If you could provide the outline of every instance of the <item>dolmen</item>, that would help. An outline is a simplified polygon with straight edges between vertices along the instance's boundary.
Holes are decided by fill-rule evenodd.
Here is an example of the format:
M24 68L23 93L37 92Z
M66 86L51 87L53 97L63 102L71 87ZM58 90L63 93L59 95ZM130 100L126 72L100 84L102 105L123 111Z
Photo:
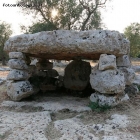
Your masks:
M74 31L66 30L57 30L55 31L45 31L33 34L25 34L19 35L12 37L7 40L5 44L4 49L9 55L9 60L8 64L11 70L7 77L7 93L10 98L15 101L19 101L24 98L29 96L40 90L45 91L48 89L53 90L58 89L52 84L53 82L65 87L67 89L78 91L82 91L86 89L87 85L90 84L91 88L95 90L95 92L91 93L90 100L93 102L97 102L101 105L110 105L112 106L130 98L128 96L125 92L125 87L132 84L135 77L135 73L131 67L130 56L129 58L130 50L130 42L122 34L117 31L103 30ZM64 77L60 77L57 71L53 69L53 63L48 60L52 59L57 60L73 60L66 66L65 70ZM90 63L85 60L99 60L97 65L95 67L91 67ZM34 65L31 64L31 58L37 58L38 62ZM57 76L59 82L54 80Z

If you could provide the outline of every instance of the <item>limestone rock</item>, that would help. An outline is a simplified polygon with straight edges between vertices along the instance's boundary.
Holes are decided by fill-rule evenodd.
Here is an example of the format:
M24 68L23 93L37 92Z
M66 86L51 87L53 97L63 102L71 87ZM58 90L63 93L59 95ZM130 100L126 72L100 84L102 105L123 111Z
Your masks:
M85 62L81 60L75 60L73 61L67 65L67 67L65 69L64 80L64 84L65 88L71 89L73 90L77 90L81 91L85 89L89 82L89 76L91 72L91 67L89 62Z
M138 66L132 66L131 68L136 72L140 72L140 66L136 65Z
M112 55L102 54L101 56L100 54L99 65L99 70L103 70L112 69L116 69L116 56Z
M29 81L20 81L16 82L12 81L7 81L7 91L8 97L9 95L11 99L15 101L18 101L22 99L31 95L32 93L33 95L33 89Z
M13 69L27 70L28 68L28 67L25 61L24 60L16 59L10 59L8 62L9 67Z
M124 92L125 87L125 83L124 74L117 70L107 70L105 71L93 70L91 74L90 75L90 83L92 88L101 93L107 94L122 93Z
M135 73L133 69L125 67L121 67L118 69L122 72L123 72L125 80L125 85L131 85L135 79Z
M99 59L100 54L112 54L118 56L124 55L129 53L130 49L130 42L120 33L116 31L102 30L77 31L63 30L57 30L55 31L45 31L33 34L24 34L12 37L7 40L4 47L4 50L8 52L23 52L28 54L33 57L48 59L70 60L72 60L78 57L78 58L85 59Z
M29 76L28 72L24 70L20 70L12 69L9 73L7 77L7 80L26 80L30 77Z
M136 74L135 77L135 78L133 82L133 84L140 86L140 74Z
M36 64L36 68L39 70L48 70L53 68L53 63L49 62L43 63L37 62Z
M119 96L108 96L101 94L97 92L92 94L91 93L90 100L92 102L98 103L100 106L108 105L109 106L114 106L124 101L125 101L129 100L129 96L127 94Z
M12 59L25 59L25 55L21 52L10 52L9 54L9 58Z
M131 65L130 59L128 55L122 55L124 56L117 57L116 62L117 62L117 66L120 67L130 67Z

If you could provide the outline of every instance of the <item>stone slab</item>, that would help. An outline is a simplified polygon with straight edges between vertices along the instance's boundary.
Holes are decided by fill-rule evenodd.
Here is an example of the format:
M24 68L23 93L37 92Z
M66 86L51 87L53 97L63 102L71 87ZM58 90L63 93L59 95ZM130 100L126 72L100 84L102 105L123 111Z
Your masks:
M55 31L45 31L33 34L24 34L15 36L6 41L4 48L5 52L23 52L31 56L40 58L66 60L71 60L77 58L77 57L83 59L99 59L100 54L113 54L117 56L128 54L130 50L130 43L122 34L117 31L101 30L78 31L76 31L62 30L59 30Z

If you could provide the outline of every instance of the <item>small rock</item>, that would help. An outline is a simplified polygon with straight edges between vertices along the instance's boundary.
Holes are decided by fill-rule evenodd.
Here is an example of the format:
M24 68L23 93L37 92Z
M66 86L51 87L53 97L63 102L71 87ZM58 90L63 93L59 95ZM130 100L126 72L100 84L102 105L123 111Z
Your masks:
M136 72L140 72L140 66L132 66L131 68Z
M65 69L64 80L64 84L65 88L74 90L78 90L81 91L85 89L89 82L89 76L91 72L91 67L89 62L87 62L80 60L75 60L73 61L67 65L67 67Z
M130 59L128 55L122 55L124 56L117 57L116 62L117 62L117 66L120 67L130 67L131 65Z
M9 95L11 99L15 101L18 101L22 99L31 95L32 93L33 95L33 89L29 81L20 81L16 82L12 81L7 81L7 91L8 97Z
M123 93L125 88L125 84L124 75L123 73L117 70L112 70L100 71L96 69L96 70L94 69L90 75L90 81L91 87L100 93L109 94L119 93Z
M9 58L12 59L25 59L25 55L21 52L10 52L9 54Z
M140 74L136 74L135 77L135 78L133 82L133 84L140 86Z
M122 101L126 101L130 99L129 98L127 94L123 95L119 95L118 97L118 95L112 96L108 96L101 94L97 92L92 94L91 93L90 100L92 102L97 103L101 106L107 105L110 106L114 106L122 102Z
M116 56L114 55L101 54L100 56L99 63L99 70L103 70L112 69L116 69Z
M125 67L119 67L119 70L124 74L125 82L126 85L131 85L135 79L135 73L133 69Z
M9 73L7 77L7 80L27 80L29 77L30 76L27 71L23 70L20 70L12 69Z
M10 59L8 63L9 67L13 69L27 70L28 68L28 67L25 61L24 60L16 59Z

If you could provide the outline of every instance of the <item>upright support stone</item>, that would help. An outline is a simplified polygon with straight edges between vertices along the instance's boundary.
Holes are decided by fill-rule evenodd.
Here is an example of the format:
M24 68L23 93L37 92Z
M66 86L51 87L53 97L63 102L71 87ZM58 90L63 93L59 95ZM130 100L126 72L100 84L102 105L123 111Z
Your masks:
M125 86L124 74L121 72L117 70L107 70L105 71L93 70L91 74L90 75L90 81L91 87L100 93L107 94L119 94L124 92Z
M76 60L72 61L70 64L69 63L65 69L64 80L64 84L65 88L69 88L68 89L81 91L85 89L89 82L89 76L91 72L91 67L89 62L87 62L80 60Z
M32 93L33 95L33 89L29 81L27 81L30 76L31 75L27 72L28 68L27 64L26 63L26 57L23 53L19 52L10 52L9 54L9 58L11 58L8 63L10 68L11 68L11 70L8 75L7 78L7 91L8 97L9 95L11 99L15 101L18 101L22 99L23 98L30 96Z

